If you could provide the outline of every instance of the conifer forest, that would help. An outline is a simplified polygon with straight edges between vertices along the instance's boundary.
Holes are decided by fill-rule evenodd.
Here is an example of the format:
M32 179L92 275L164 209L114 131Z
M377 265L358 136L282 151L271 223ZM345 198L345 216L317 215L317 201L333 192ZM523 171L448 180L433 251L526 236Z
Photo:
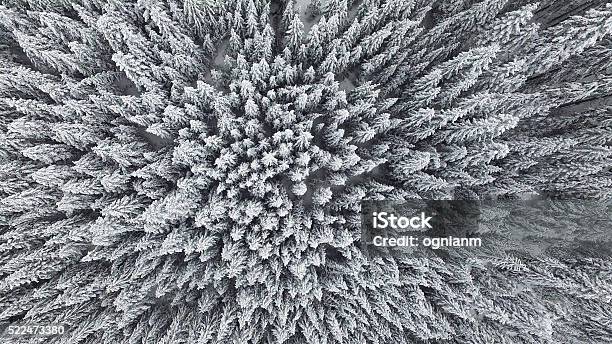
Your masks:
M612 343L612 2L604 0L215 0L0 0L0 344L160 344L414 344ZM369 250L363 239L364 202L403 202L424 200L482 202L479 224L469 235L481 237L483 246ZM57 329L56 333L31 332L36 327Z

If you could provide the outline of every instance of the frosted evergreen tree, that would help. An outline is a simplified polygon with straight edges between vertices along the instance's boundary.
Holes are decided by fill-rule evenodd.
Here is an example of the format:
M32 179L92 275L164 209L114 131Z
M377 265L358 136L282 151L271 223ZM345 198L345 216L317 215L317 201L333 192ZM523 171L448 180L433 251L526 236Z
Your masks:
M612 265L604 253L575 257L568 253L555 257L518 252L500 239L489 251L450 250L441 256L426 250L409 256L368 257L359 245L362 200L464 199L516 199L525 195L593 199L609 209L612 192L612 75L612 5L603 1L581 1L581 6L565 8L561 1L367 0L272 1L260 0L0 0L0 326L28 322L66 324L66 334L52 338L11 338L11 343L612 343L611 311ZM504 233L497 223L506 214L493 214L489 233ZM567 225L568 234L581 235L576 226ZM611 239L595 227L593 237Z

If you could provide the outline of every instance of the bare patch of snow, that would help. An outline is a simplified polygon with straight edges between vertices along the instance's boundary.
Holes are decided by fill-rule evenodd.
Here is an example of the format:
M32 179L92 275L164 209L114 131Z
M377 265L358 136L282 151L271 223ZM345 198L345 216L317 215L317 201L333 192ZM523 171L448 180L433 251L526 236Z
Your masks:
M229 39L223 39L219 44L219 48L218 48L213 61L213 65L215 66L219 66L223 65L224 59L225 61L226 51L229 44Z
M300 19L304 25L303 29L305 33L308 33L314 24L319 21L321 15L315 15L312 11L311 4L311 0L297 0L296 5L300 15Z
M349 78L347 77L342 80L339 85L340 89L341 89L348 93L356 87L353 81Z
M354 68L352 69L354 70L349 71L344 78L340 82L339 87L347 93L348 93L355 88L356 88L357 81L357 77L355 73L356 72Z

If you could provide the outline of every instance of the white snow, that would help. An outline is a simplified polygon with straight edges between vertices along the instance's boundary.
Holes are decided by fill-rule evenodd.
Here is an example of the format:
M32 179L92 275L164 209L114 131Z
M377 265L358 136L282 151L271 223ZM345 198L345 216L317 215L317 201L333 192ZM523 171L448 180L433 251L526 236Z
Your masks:
M313 25L319 20L320 16L313 16L309 9L308 10L308 6L312 2L309 0L297 0L297 5L300 16L300 18L304 25L304 33L308 33Z

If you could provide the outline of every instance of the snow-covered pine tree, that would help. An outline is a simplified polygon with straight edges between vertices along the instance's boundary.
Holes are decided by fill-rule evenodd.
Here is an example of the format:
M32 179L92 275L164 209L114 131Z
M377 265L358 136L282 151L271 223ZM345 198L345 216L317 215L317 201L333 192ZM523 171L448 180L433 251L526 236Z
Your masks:
M612 265L597 255L545 257L513 252L502 239L493 239L490 251L453 250L439 256L427 250L410 256L367 257L360 245L360 201L390 199L515 198L525 194L599 199L605 207L612 198L611 128L612 5L590 0L559 13L563 1L497 0L337 0L297 1L243 0L0 0L0 327L21 322L66 324L65 336L9 339L11 343L499 343L612 342L609 309Z

